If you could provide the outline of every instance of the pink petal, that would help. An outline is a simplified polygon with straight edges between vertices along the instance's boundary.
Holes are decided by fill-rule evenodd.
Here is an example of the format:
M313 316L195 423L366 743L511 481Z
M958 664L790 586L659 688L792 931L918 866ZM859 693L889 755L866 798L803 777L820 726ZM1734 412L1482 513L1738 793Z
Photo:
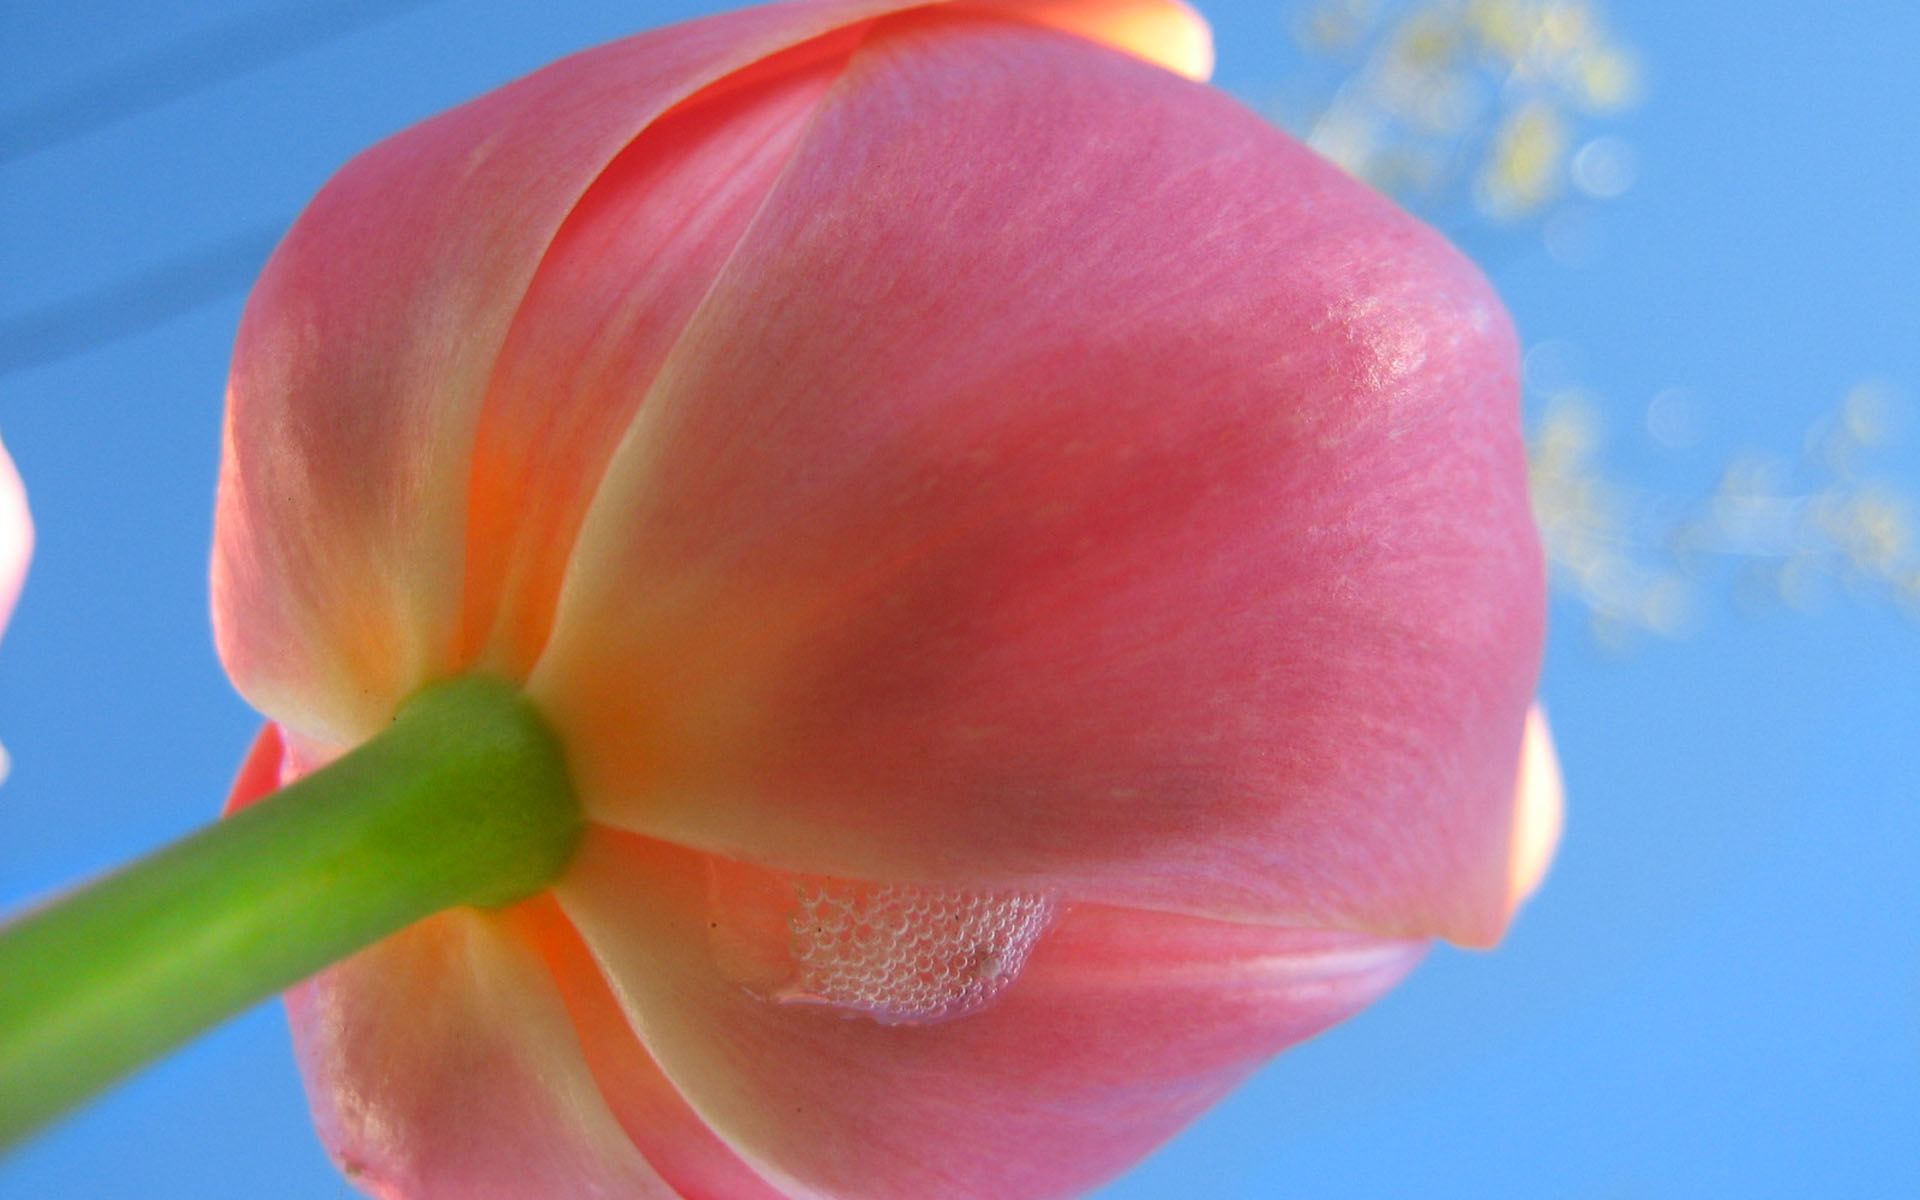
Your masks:
M0 443L0 634L5 631L22 588L33 549L34 532L23 484L15 466L3 443Z
M1497 302L1473 268L1431 233L1225 97L1115 54L1043 31L919 13L878 26L820 109L765 206L658 377L584 524L550 644L529 685L565 734L589 810L604 822L736 857L821 874L1059 892L1077 899L1299 926L1490 942L1509 914L1512 774L1537 663L1544 581L1526 498L1512 337Z
M1355 1012L1400 979L1423 946L1356 935L1253 927L1168 915L1073 905L1059 915L1013 982L986 1009L941 1023L891 1025L817 1006L774 1002L754 993L753 967L728 972L726 943L743 939L775 954L785 947L780 899L795 894L778 876L626 835L593 834L558 896L607 973L635 1028L696 1111L745 1157L796 1195L851 1198L1029 1197L1068 1194L1114 1174L1166 1139L1267 1057Z
M354 742L379 726L401 695L448 667L457 633L469 467L487 383L520 300L557 230L601 171L649 122L702 88L772 53L860 18L876 6L850 1L731 14L588 51L400 134L356 158L317 197L276 252L251 296L240 330L232 373L214 565L215 630L227 669L254 704L282 721L340 742Z
M568 555L596 481L666 356L784 165L818 103L842 70L858 38L842 36L756 64L751 83L736 80L691 99L647 128L595 181L549 246L501 351L479 428L469 489L464 637L459 658L514 677L525 676L544 642ZM1162 0L1057 0L1047 3L1012 0L990 10L1102 39L1203 78L1212 63L1208 29L1189 8Z
M263 799L281 786L286 747L282 729L270 721L262 727L244 758L231 787L229 796L221 812L223 819Z
M398 135L355 159L313 202L270 261L243 316L231 379L213 575L216 636L224 662L244 693L267 714L324 741L349 745L377 729L407 692L481 654L502 579L547 569L540 554L520 565L521 550L566 534L622 421L564 412L554 420L571 432L547 446L519 412L496 413L483 440L484 411L520 408L512 394L491 407L486 401L523 297L560 230L603 172L654 120L707 89L747 87L845 51L872 18L910 6L899 0L815 0L717 16L590 50ZM1141 0L1048 0L1001 8L1157 54L1184 70L1199 66L1205 28L1179 4ZM689 239L665 238L652 273L661 293L649 299L663 337L705 279L737 213L719 213L716 226ZM517 547L499 548L488 536L517 493L496 494L490 468L537 444L547 498ZM510 603L508 662L538 640L545 599L534 598L531 635ZM471 540L479 541L475 609L463 603ZM692 168L694 191L724 167L724 153ZM598 391L560 396L563 405L593 405ZM643 375L647 353L635 350L623 370ZM547 352L578 348L563 330ZM657 153L679 153L664 134ZM468 512L470 491L488 501Z
M672 1198L678 1196L643 1159L605 1106L543 960L513 933L507 920L457 909L410 928L324 971L286 996L296 1048L320 1135L342 1170L362 1189L391 1200L523 1200L532 1197Z
M536 915L539 941L549 969L561 989L583 1050L610 1111L657 1172L683 1196L719 1200L783 1200L787 1195L757 1174L693 1111L660 1069L626 1019L604 976L559 908L549 898L524 910Z
M845 52L816 51L762 82L690 101L647 128L600 176L554 239L517 315L498 362L478 432L470 484L463 659L480 658L491 670L523 677L542 646L573 539L597 481L662 361L779 172L813 109L844 66Z
M594 837L561 890L561 901L604 966L634 1025L696 1110L742 1153L796 1194L840 1199L1050 1196L1092 1186L1171 1135L1273 1053L1351 1014L1405 975L1422 947L1353 935L1272 929L1086 906L1068 909L1045 934L1020 976L984 1011L941 1023L892 1025L756 996L723 969L714 949L722 939L768 927L765 897L781 897L781 887L736 887L737 866L715 866L698 854L609 833Z
M604 1101L569 1014L574 997L562 998L546 952L558 916L549 900L497 915L464 908L429 919L329 968L287 992L289 1018L317 1125L330 1154L359 1187L387 1200L520 1200L534 1196L676 1197L714 1194L670 1187L627 1135ZM693 1118L661 1119L685 1108L654 1070L653 1139L674 1167L690 1150L743 1168ZM240 770L225 811L229 814L258 801L279 787L287 766L280 729L271 723L263 729ZM630 1068L623 1080L627 1110L647 1085L644 1068ZM599 1060L621 1052L612 1038L589 1049ZM631 1032L613 1031L631 1045Z

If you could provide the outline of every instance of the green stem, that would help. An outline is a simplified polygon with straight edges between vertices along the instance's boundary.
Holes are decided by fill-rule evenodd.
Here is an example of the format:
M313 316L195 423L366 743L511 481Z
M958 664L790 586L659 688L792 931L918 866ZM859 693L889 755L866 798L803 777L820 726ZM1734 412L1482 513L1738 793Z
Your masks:
M8 1145L128 1071L358 949L438 911L461 905L501 906L536 893L562 869L579 838L580 820L559 745L533 707L511 685L467 677L425 688L406 704L388 729L344 757L231 818L0 927L0 1146Z

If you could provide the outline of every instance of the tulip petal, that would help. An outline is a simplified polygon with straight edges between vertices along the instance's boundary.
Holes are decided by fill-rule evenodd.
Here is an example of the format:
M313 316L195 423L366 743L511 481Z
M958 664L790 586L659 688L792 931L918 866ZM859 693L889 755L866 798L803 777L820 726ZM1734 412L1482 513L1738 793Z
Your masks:
M531 916L541 950L563 996L583 1050L610 1111L656 1171L682 1196L720 1200L791 1200L744 1163L690 1107L660 1069L627 1020L601 972L570 923L550 898L521 910Z
M428 919L330 967L285 993L289 1021L317 1127L331 1156L360 1188L386 1200L521 1200L532 1195L674 1200L681 1194L665 1183L622 1131L602 1100L545 959L533 948L544 943L537 910L495 915L462 908ZM245 758L224 811L229 814L264 799L281 785L290 765L281 729L268 723Z
M828 875L1055 891L1076 899L1271 923L1489 943L1508 919L1514 764L1536 669L1545 584L1525 493L1512 335L1484 279L1440 239L1230 100L1116 54L1044 31L922 13L886 21L862 44L640 409L583 525L552 636L528 687L564 731L585 804L598 821L733 857Z
M600 177L554 239L518 313L497 365L477 436L468 502L465 638L460 657L510 677L524 677L544 641L564 566L593 487L664 357L763 198L820 98L844 65L845 55L821 53L751 87L736 87L682 106L647 129Z
M694 98L648 127L595 181L549 246L499 357L478 433L469 485L464 634L458 658L513 677L525 677L549 631L555 596L592 489L662 362L764 197L855 42L849 38L755 65L751 87L734 83ZM1189 8L1166 0L1011 0L985 10L1078 33L1203 79L1211 65L1210 31Z
M489 377L521 298L558 229L602 170L650 122L697 91L764 57L857 20L882 5L848 1L733 13L584 52L406 131L359 156L320 193L278 248L252 293L239 332L231 379L214 561L214 622L223 660L242 691L267 714L327 740L352 744L380 726L400 697L448 667L458 626L468 469Z
M770 899L794 894L775 875L629 835L596 832L557 894L604 969L634 1026L693 1107L744 1156L796 1196L854 1198L1026 1197L1067 1194L1109 1177L1179 1129L1267 1057L1351 1014L1398 981L1420 956L1424 945L1349 934L1277 929L1088 906L1070 906L1055 919L1014 981L991 1005L970 1015L933 1024L889 1025L815 1006L771 1002L724 968L716 947L732 936L754 940L784 917Z
M286 745L283 732L277 724L270 722L263 726L250 747L237 772L221 814L225 818L262 799L282 786L283 769L286 758Z
M678 1195L641 1156L605 1106L544 963L501 919L459 909L431 918L337 964L287 993L288 1014L317 1127L332 1157L359 1187L395 1200L518 1200L542 1195L672 1200Z
M10 619L22 588L33 549L34 533L24 487L14 463L4 445L0 442L0 634Z
M243 316L231 375L213 570L216 637L225 664L245 695L268 715L321 740L349 745L372 733L411 689L460 665L472 642L461 623L470 489L490 487L471 472L490 383L518 309L556 235L605 169L655 120L709 87L740 84L808 60L842 53L872 17L911 6L896 0L817 0L732 13L677 26L582 53L396 136L355 159L316 198L268 263ZM1175 65L1194 66L1197 19L1175 4L1130 0L1035 3L1031 18L1136 45L1155 40ZM553 448L545 487L591 491L600 450L579 439ZM687 284L704 268L700 253L661 269L670 283ZM563 528L576 501L560 495L550 503ZM495 444L481 467L513 450ZM587 420L588 433L620 424Z

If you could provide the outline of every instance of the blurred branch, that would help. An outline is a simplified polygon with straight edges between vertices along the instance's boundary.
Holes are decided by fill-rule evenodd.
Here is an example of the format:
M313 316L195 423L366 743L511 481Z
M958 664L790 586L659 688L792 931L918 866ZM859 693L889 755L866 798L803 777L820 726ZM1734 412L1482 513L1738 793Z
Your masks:
M216 85L432 2L428 0L332 0L320 4L309 1L275 7L238 18L0 115L0 164L26 157L125 118Z
M173 100L188 96L434 2L430 0L312 0L268 8L221 24L80 83L0 114L0 164L18 160ZM246 229L78 297L0 321L0 376L72 357L151 328L205 304L243 292L257 274L287 223L281 221Z
M0 376L69 358L154 327L208 303L244 292L260 271L287 224L283 221L248 229L75 298L0 321Z

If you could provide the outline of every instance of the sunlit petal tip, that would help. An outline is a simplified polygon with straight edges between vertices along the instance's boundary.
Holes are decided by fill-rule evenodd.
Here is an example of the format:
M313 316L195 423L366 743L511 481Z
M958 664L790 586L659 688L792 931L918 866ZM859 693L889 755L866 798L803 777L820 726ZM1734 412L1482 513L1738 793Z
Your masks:
M1510 880L1513 905L1522 904L1536 892L1546 876L1560 838L1564 816L1563 780L1549 725L1543 709L1537 705L1529 711L1524 733L1516 787Z
M1204 17L1182 0L980 0L975 5L962 2L961 7L1004 11L1031 21L1078 33L1197 81L1210 78L1215 62L1211 29Z
M34 544L34 531L23 483L4 443L0 443L0 633L9 621L24 581Z

